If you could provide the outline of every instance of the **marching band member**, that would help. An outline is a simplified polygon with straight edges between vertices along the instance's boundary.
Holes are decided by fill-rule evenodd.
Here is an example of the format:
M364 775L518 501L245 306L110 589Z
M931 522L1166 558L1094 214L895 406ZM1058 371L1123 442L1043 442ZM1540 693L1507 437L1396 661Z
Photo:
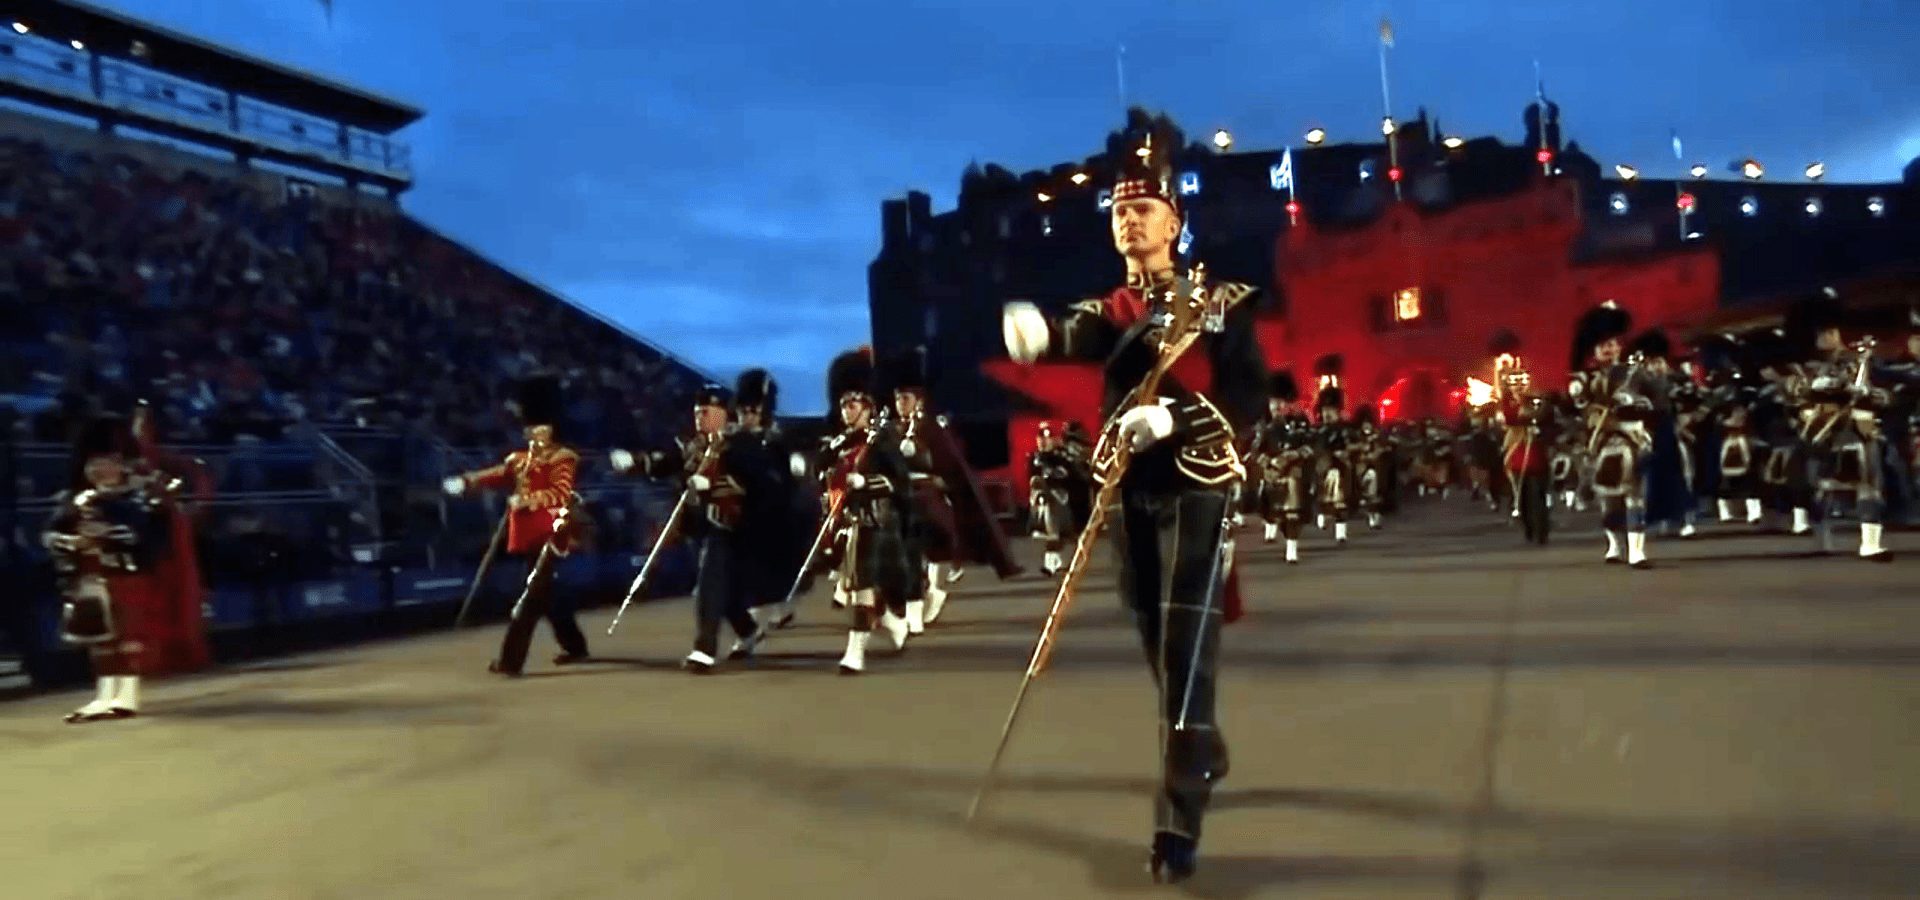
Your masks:
M1318 487L1316 499L1317 525L1325 529L1330 520L1337 545L1345 545L1348 539L1347 518L1354 505L1356 485L1351 463L1351 448L1355 435L1345 419L1344 391L1339 378L1343 363L1340 354L1326 354L1315 363L1320 385L1315 400L1318 445L1317 468Z
M693 434L679 443L678 453L655 451L638 458L628 451L614 450L611 461L616 472L638 471L647 478L680 480L690 505L682 514L680 530L699 544L695 596L696 628L694 647L682 663L689 672L705 675L717 664L719 629L724 620L737 636L728 659L741 660L751 655L767 633L752 616L748 591L763 567L754 565L752 551L741 539L742 534L766 534L766 523L783 499L775 491L774 463L763 453L763 446L750 440L733 440L728 425L728 400L718 385L708 384L694 392Z
M1694 519L1691 468L1692 456L1686 443L1685 423L1681 418L1684 399L1694 385L1671 366L1672 345L1662 329L1654 328L1643 332L1632 341L1628 349L1631 358L1639 361L1639 371L1653 408L1646 421L1650 447L1644 461L1645 469L1646 523L1660 526L1661 534L1677 524L1682 538L1694 534Z
M1879 414L1890 403L1889 393L1872 382L1873 342L1869 339L1849 349L1841 335L1841 314L1830 288L1825 297L1812 299L1800 308L1788 335L1808 352L1806 396L1799 413L1798 432L1812 463L1822 546L1827 546L1831 518L1840 498L1850 498L1861 524L1859 557L1878 562L1891 561L1891 553L1883 546L1884 506Z
M1085 495L1089 476L1085 471L1084 462L1069 450L1058 428L1052 422L1043 422L1038 426L1035 449L1028 457L1029 489L1029 505L1033 538L1043 542L1044 552L1042 570L1049 578L1058 575L1065 566L1063 549L1077 540L1085 519L1076 512L1087 505L1088 499L1082 495L1076 503L1076 494Z
M1002 321L1010 357L1028 363L1047 353L1104 363L1104 429L1094 468L1097 478L1121 477L1119 517L1113 532L1120 558L1120 594L1133 613L1160 692L1163 773L1149 866L1156 880L1181 881L1195 872L1202 822L1215 782L1227 773L1226 744L1214 722L1219 627L1235 604L1229 540L1245 472L1235 441L1259 419L1266 372L1254 328L1254 287L1236 283L1205 284L1194 272L1183 276L1175 267L1174 248L1182 226L1170 155L1181 142L1164 119L1153 123L1137 112L1133 124L1146 129L1110 142L1119 172L1112 193L1112 238L1126 264L1127 282L1105 297L1076 304L1068 315L1054 321L1032 304L1008 304ZM1124 440L1134 453L1124 474L1109 472L1103 459ZM1155 398L1134 396L1151 370L1172 360Z
M1651 568L1646 546L1646 459L1652 445L1646 422L1655 414L1654 404L1638 365L1622 361L1622 339L1632 328L1631 314L1609 301L1584 313L1576 324L1570 369L1574 372L1568 392L1586 422L1587 447L1592 456L1592 488L1601 505L1602 523L1608 540L1606 563L1625 562L1634 569Z
M1387 461L1391 451L1378 427L1378 414L1372 404L1363 404L1356 408L1353 422L1349 469L1356 477L1356 491L1359 507L1364 513L1370 530L1378 530L1381 526L1384 495L1390 474Z
M1268 415L1255 432L1252 468L1259 473L1255 491L1264 525L1264 540L1271 544L1277 536L1284 536L1287 563L1297 564L1299 560L1299 541L1306 511L1311 500L1311 485L1316 450L1312 423L1299 407L1298 388L1290 372L1281 371L1271 374L1268 384Z
M59 625L64 642L86 648L96 680L96 698L67 715L64 721L74 724L135 717L140 709L140 679L154 664L153 634L165 628L159 619L167 615L167 586L150 566L168 540L164 500L146 490L131 477L127 451L131 436L124 419L98 416L83 425L75 440L71 490L56 497L55 511L41 538L52 558L66 597Z
M907 538L909 561L918 577L911 580L905 610L909 633L918 634L941 615L948 593L940 584L942 569L964 562L989 563L1002 580L1021 572L1007 548L1005 535L988 505L983 490L947 426L945 417L931 414L926 400L929 383L926 347L920 347L889 362L886 374L892 387L896 414L891 424L912 472L913 527Z
M752 606L762 626L777 629L789 626L795 617L789 597L810 549L809 542L819 526L818 500L800 484L807 463L776 420L778 385L767 370L756 368L745 371L737 378L732 400L735 426L731 441L752 450L768 464L768 496L748 499L763 514L745 517L736 541L746 572L747 602ZM811 586L802 580L800 593Z
M151 667L155 674L194 672L205 668L213 661L206 633L204 604L206 591L200 573L193 514L184 504L212 499L212 481L202 460L180 456L160 446L160 427L154 405L142 400L135 409L132 421L132 437L136 455L129 460L133 480L162 503L168 548L153 561L153 573L167 595L152 651Z
M1791 535L1810 535L1813 531L1811 516L1813 499L1806 452L1797 426L1799 409L1804 400L1807 381L1783 329L1771 329L1747 337L1759 370L1761 384L1752 415L1766 453L1761 469L1760 486L1764 511L1775 513L1791 509Z
M1745 347L1736 337L1722 334L1703 347L1703 356L1711 357L1707 364L1709 374L1704 410L1719 437L1717 500L1718 521L1725 523L1736 522L1734 504L1741 504L1747 524L1757 524L1763 519L1759 492L1760 450L1753 418L1753 407L1758 396L1753 383L1758 373L1748 373Z
M827 504L838 506L830 529L838 589L844 592L853 616L846 649L838 668L844 676L865 672L867 647L875 625L884 627L896 650L904 650L910 631L904 616L904 604L916 575L909 567L906 533L912 526L911 473L896 436L879 418L881 410L876 402L875 369L871 351L865 348L841 354L830 365L827 382L829 398L837 404L841 429L824 444L824 457L817 469L825 483Z
M515 605L497 657L489 666L490 672L516 678L522 674L536 624L546 617L563 652L554 658L554 664L565 665L588 660L588 646L570 601L556 603L552 590L557 563L572 552L580 525L574 485L579 463L578 453L556 441L555 430L562 409L561 384L556 376L535 374L517 384L516 404L528 445L510 452L499 466L449 477L443 485L448 495L461 496L475 488L510 491L505 551L511 556L534 557L523 592Z
M1515 340L1496 361L1493 385L1505 431L1501 453L1504 471L1526 539L1530 543L1547 544L1550 531L1549 502L1550 459L1556 435L1554 407L1548 399L1532 392L1530 374L1514 354L1520 348Z

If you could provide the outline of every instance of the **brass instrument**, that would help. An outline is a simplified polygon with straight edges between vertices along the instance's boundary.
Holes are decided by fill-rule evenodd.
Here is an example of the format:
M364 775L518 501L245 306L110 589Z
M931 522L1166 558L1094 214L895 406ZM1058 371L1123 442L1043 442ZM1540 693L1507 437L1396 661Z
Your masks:
M984 780L968 810L968 822L975 818L992 784L1033 681L1048 665L1068 608L1092 557L1093 548L1102 531L1110 508L1118 503L1120 487L1134 451L1119 426L1127 411L1158 404L1157 388L1173 366L1198 339L1203 329L1217 325L1212 315L1190 315L1207 305L1203 266L1198 266L1188 275L1191 286L1185 309L1179 309L1178 297L1170 297L1169 307L1176 308L1162 332L1157 360L1140 384L1126 395L1103 426L1092 458L1093 476L1101 485L1093 500L1087 521L1076 541L1074 553L1062 577Z

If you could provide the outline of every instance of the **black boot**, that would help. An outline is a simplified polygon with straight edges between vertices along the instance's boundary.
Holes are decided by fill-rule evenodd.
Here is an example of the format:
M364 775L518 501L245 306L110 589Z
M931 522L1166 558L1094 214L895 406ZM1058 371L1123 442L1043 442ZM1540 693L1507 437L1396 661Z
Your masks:
M1197 869L1197 844L1193 839L1171 832L1156 832L1153 841L1149 865L1150 873L1156 883L1169 884L1179 883L1191 877Z

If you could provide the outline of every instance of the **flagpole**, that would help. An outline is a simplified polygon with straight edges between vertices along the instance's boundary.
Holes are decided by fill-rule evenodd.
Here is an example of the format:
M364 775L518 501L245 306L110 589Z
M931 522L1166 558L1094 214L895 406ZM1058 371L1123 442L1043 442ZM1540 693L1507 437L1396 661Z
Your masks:
M1533 63L1536 80L1536 106L1538 118L1539 145L1536 150L1543 153L1549 150L1547 126L1547 103L1544 91L1544 84L1539 58L1534 58ZM1543 176L1552 176L1552 161L1550 157L1542 160Z
M1688 230L1688 220L1692 211L1681 207L1680 201L1684 193L1684 182L1680 176L1676 174L1675 185L1675 193L1676 216L1679 239L1683 245L1687 240ZM1682 166L1684 172L1685 160L1683 146L1676 129L1672 129L1671 145L1676 159Z
M1123 111L1128 108L1128 103L1124 69L1125 45L1123 43L1118 45L1116 57L1116 69L1119 100Z
M1392 113L1387 52L1394 42L1390 21L1383 17L1380 32L1379 62L1383 100L1383 124L1392 122ZM1392 128L1386 128L1386 141L1389 152L1390 170L1398 170L1397 141L1397 123L1393 123ZM1396 199L1401 199L1401 181L1389 178L1392 182Z

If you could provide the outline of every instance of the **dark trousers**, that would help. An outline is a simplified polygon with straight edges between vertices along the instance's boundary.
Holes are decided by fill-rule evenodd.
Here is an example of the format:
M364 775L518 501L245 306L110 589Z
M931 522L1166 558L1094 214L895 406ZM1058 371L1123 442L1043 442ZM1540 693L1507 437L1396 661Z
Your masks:
M497 662L501 671L516 674L523 670L535 628L541 617L548 620L557 642L565 653L580 656L588 655L587 641L576 620L571 602L556 603L553 589L554 571L561 557L548 545L543 547L527 579L526 586L515 606L501 646Z
M1518 510L1527 542L1543 545L1547 544L1551 524L1547 501L1549 476L1544 472L1522 474L1518 478L1517 496Z
M1169 492L1123 491L1121 517L1114 531L1120 557L1120 595L1132 612L1160 694L1163 782L1155 807L1155 829L1198 839L1212 789L1212 774L1225 763L1226 746L1215 722L1217 663L1225 584L1223 541L1228 534L1231 491L1219 489L1186 489Z
M750 613L744 573L739 564L741 557L737 543L738 537L730 532L715 530L702 537L698 566L698 578L695 590L696 628L695 650L711 657L717 655L719 628L724 619L740 638L752 635L758 626Z

